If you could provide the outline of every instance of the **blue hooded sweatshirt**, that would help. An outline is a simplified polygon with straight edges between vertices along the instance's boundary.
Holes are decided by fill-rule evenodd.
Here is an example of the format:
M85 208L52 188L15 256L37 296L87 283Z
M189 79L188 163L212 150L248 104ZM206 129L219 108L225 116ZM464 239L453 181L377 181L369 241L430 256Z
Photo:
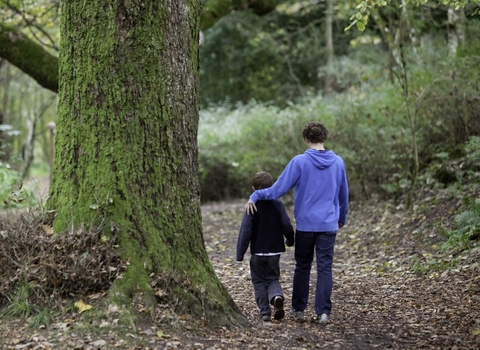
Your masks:
M331 150L323 150L307 149L304 154L297 155L288 164L278 179L271 187L255 191L250 197L252 201L277 199L285 194L294 187L294 214L297 230L308 232L330 232L337 231L340 223L345 226L348 209L348 186L344 161Z

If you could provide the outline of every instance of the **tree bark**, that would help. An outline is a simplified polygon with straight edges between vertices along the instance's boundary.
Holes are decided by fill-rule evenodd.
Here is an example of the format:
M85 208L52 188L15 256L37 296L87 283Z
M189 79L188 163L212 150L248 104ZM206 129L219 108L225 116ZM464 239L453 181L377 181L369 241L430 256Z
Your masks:
M209 261L203 241L200 203L200 191L197 173L198 83L199 54L198 47L200 0L152 0L142 1L112 0L108 2L64 0L62 4L59 97L55 161L48 208L57 211L53 227L58 234L76 227L105 224L105 235L117 235L121 241L119 249L128 267L122 278L116 280L110 289L110 298L121 306L139 298L153 309L156 303L151 286L152 278L159 282L175 301L176 312L195 314L217 324L247 322L217 277Z

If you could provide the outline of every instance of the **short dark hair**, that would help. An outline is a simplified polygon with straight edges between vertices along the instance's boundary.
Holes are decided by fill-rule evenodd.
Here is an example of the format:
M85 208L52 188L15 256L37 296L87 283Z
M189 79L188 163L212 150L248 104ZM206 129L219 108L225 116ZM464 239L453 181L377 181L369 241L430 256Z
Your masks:
M263 171L259 171L261 172L258 172L252 177L251 182L255 190L271 187L273 184L273 179L271 175L267 172Z
M327 139L328 135L328 131L324 125L318 122L309 122L304 128L302 132L302 135L305 140L310 142L313 143L324 143Z

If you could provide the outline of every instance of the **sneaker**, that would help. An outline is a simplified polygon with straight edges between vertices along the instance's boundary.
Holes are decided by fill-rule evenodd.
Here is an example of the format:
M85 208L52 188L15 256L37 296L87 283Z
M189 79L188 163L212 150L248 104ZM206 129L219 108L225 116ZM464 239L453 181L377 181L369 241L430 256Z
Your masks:
M290 317L294 320L300 322L304 322L305 320L304 314L303 311L299 311L291 310L290 313Z
M271 315L261 315L261 317L260 317L262 321L267 322L269 322L271 319Z
M273 305L274 307L274 319L277 320L283 319L285 314L284 309L284 301L282 297L281 296L278 296L274 297Z
M325 324L329 322L329 318L327 314L323 313L325 314L317 315L317 322L323 324Z

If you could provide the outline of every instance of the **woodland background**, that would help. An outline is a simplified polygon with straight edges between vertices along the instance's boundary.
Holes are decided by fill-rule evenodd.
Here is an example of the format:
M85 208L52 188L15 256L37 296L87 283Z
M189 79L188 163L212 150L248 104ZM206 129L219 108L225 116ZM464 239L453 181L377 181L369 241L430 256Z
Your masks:
M322 121L330 131L327 147L332 149L346 161L352 204L379 203L369 213L366 225L375 225L369 233L381 230L376 218L381 211L410 214L442 206L435 220L448 220L448 225L438 225L419 216L412 219L412 232L424 242L435 236L427 254L410 256L406 269L428 276L433 272L448 275L465 261L465 266L474 266L480 231L480 18L478 1L407 1L393 1L378 8L369 8L368 19L362 9L362 1L283 0L273 11L261 16L250 10L234 11L203 32L200 50L200 79L199 174L203 206L248 198L250 191L249 179L257 170L266 170L277 177L291 158L306 148L299 132L309 120ZM0 59L0 193L2 212L6 215L19 208L42 208L53 165L57 94L46 89L4 59ZM59 0L0 0L0 22L18 28L30 38L39 42L51 54L59 53ZM3 309L13 316L42 316L33 319L37 326L46 322L47 317L32 306L12 297L14 308ZM233 239L219 242L205 225L206 239L215 247L235 244ZM289 207L292 202L290 193L283 200ZM479 281L472 275L467 275L465 281ZM358 242L352 229L349 241ZM387 262L376 269L392 268ZM238 221L237 217L229 223L232 229ZM476 340L470 340L464 348L471 346Z
M205 31L201 48L200 95L199 162L203 201L243 197L249 193L248 178L262 167L277 176L292 156L303 151L304 145L299 133L308 120L321 120L331 131L328 145L344 158L348 166L351 191L353 199L368 199L373 194L396 198L415 193L415 184L420 174L439 186L449 185L460 178L450 163L467 155L466 145L477 150L480 125L478 104L479 88L480 17L476 13L478 6L474 1L459 9L436 2L428 2L422 6L405 3L391 4L371 13L364 32L350 27L356 3L346 1L332 2L332 12L327 11L325 1L282 1L273 12L260 17L251 11L236 11L222 18L211 28ZM48 176L53 155L52 146L53 124L56 119L56 94L42 88L21 71L2 59L0 74L1 111L0 115L2 196L8 195L19 171L22 179L38 174ZM58 52L58 1L10 1L1 0L0 19L5 23L22 29L51 52ZM325 29L327 20L332 20L331 35ZM464 166L476 168L471 159Z

